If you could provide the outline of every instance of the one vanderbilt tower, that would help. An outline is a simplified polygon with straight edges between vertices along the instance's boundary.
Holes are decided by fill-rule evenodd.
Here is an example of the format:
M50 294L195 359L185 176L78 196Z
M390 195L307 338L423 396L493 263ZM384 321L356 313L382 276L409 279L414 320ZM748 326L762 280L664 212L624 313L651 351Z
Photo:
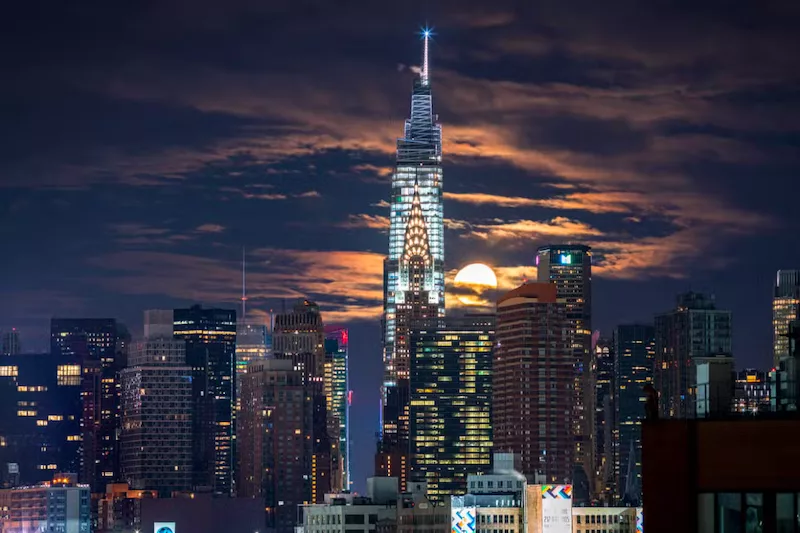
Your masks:
M405 121L404 136L397 141L396 167L392 179L390 206L389 252L384 264L383 354L384 370L380 437L376 459L376 475L399 477L401 490L405 490L406 477L409 461L409 347L412 326L422 320L441 318L445 312L444 289L444 266L441 128L433 112L428 55L431 30L422 31L423 45L423 64L413 89L410 118Z

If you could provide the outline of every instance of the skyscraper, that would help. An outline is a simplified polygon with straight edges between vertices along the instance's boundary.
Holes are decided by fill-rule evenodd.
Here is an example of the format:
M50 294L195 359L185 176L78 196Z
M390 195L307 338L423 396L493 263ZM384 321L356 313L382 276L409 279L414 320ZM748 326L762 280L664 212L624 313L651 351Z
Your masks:
M543 283L555 283L557 290L557 297L566 300L566 315L570 325L571 340L575 361L575 367L573 432L575 436L575 453L576 469L572 480L574 487L574 499L579 500L586 500L591 493L594 479L594 447L592 443L594 430L595 400L594 378L591 370L594 366L591 341L592 329L592 305L591 248L583 245L562 245L541 246L537 251L536 261L538 282Z
M410 450L411 482L427 482L428 496L435 501L442 501L449 495L465 494L467 490L467 475L487 472L491 469L492 449L491 403L492 399L492 361L495 332L494 315L467 317L449 321L442 327L414 329L411 337L410 416Z
M21 351L21 347L18 330L16 328L12 328L12 330L7 332L2 333L2 346L0 346L0 352L3 355L18 355Z
M609 339L598 338L595 344L595 419L594 443L595 447L595 455L598 473L598 483L597 490L598 494L603 496L603 501L609 501L614 487L614 461L613 444L615 436L615 423L614 408L616 392L614 388L614 372L615 354L613 342Z
M574 355L564 299L557 297L557 287L551 283L527 283L499 297L497 308L497 338L492 371L493 414L492 421L495 451L520 454L522 472L531 480L535 480L538 474L544 475L547 483L566 483L572 478L575 452L573 428L574 376Z
M81 470L82 415L81 386L82 367L78 357L55 354L26 354L4 357L0 362L0 466L3 470L0 480L6 484L9 465L15 465L17 484L32 484L48 480L57 472L77 472Z
M641 421L644 417L646 396L643 390L644 385L653 384L653 370L655 350L654 326L633 324L618 326L614 333L614 348L616 355L614 371L616 378L615 392L616 400L617 437L615 444L616 457L615 466L618 495L621 500L631 505L641 504Z
M186 363L186 342L173 338L171 319L168 331L162 330L132 344L127 367L120 372L122 410L121 457L123 477L132 489L153 490L167 497L174 491L186 491L192 488L192 369ZM146 314L145 321L152 315Z
M242 385L242 409L239 424L237 487L239 496L264 498L267 531L292 531L296 522L298 505L311 502L316 478L311 475L314 464L312 445L313 427L312 396L300 370L294 370L292 361L288 359L268 359L251 363Z
M215 309L205 309L198 305L186 309L174 309L174 338L186 341L186 364L192 368L192 403L193 487L207 488L218 494L230 494L233 487L233 431L235 400L235 374L236 314L235 310Z
M655 316L655 362L654 382L660 398L660 410L663 416L670 418L694 418L696 410L695 400L696 388L696 359L731 355L731 311L716 309L713 295L690 292L678 295L676 309Z
M248 365L251 361L263 359L267 357L269 350L267 345L268 331L268 324L262 319L251 318L249 319L243 317L237 322L236 345L236 396L237 412L239 407L239 399L241 388L241 377L246 373Z
M51 354L78 359L82 370L81 380L83 413L82 417L81 466L79 478L81 482L88 483L95 491L104 489L106 483L118 480L120 476L119 452L120 406L118 372L124 365L125 354L118 348L119 332L115 319L65 319L53 318L51 322Z
M326 493L330 492L333 486L333 479L334 466L339 464L338 451L338 435L334 436L329 434L327 402L325 391L325 366L324 326L318 304L306 299L301 299L296 302L291 311L276 314L273 336L274 358L291 360L294 370L300 372L303 383L311 400L312 412L311 442L312 446L312 461L310 470L306 474L312 478L311 503L321 503Z
M334 490L350 490L350 482L349 408L350 404L349 373L349 330L339 326L325 326L325 366L324 384L327 407L329 435L338 439L338 454L334 454L334 459L338 461L333 470L337 478L332 483Z
M791 321L800 319L800 270L778 270L773 295L773 366L778 367L781 360L789 355L789 339L786 335Z
M444 289L444 265L441 128L433 112L428 59L430 33L427 29L423 34L423 66L413 88L410 119L406 120L403 138L398 139L395 171L392 178L390 209L389 253L384 263L383 355L384 373L382 392L381 432L376 465L377 475L388 475L387 464L394 463L394 471L400 479L401 490L405 490L408 443L409 355L410 330L412 323L421 318L443 317L445 312Z

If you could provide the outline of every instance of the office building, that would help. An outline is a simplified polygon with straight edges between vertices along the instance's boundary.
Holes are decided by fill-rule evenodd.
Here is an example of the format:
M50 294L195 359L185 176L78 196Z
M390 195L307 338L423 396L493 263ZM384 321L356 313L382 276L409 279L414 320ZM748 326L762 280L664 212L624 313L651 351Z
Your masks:
M2 332L2 340L0 343L0 354L5 355L17 355L21 353L21 346L18 329L12 327L12 330L7 332Z
M692 418L696 412L696 359L710 357L731 355L731 312L717 309L713 295L689 292L678 295L676 309L655 316L655 339L656 349L654 370L654 384L659 393L662 416L669 418Z
M0 490L0 530L4 533L22 533L45 532L68 533L91 533L90 488L86 485L77 485L75 474L56 474L51 481L34 486Z
M236 343L236 357L235 361L236 373L236 386L237 412L239 405L240 385L242 375L246 373L247 367L251 361L264 359L271 353L268 347L269 327L266 321L262 319L249 318L249 319L242 318L237 322Z
M323 320L318 305L306 299L301 299L296 302L291 311L276 314L273 336L274 358L291 360L294 369L301 373L303 382L311 398L313 415L311 439L312 443L312 465L308 475L313 476L311 502L317 503L321 501L325 494L331 492L339 463L338 435L329 434L329 420L325 390L325 337Z
M797 460L797 443L800 438L800 422L796 412L724 419L671 420L648 418L643 423L643 474L645 531L651 533L698 532L739 532L780 533L797 531L798 501L797 494L800 490L800 464Z
M251 363L242 383L242 408L239 419L239 430L237 478L237 488L239 496L262 499L265 505L267 530L286 531L295 526L298 505L311 502L316 479L313 475L314 460L312 443L313 429L313 404L311 387L305 383L301 371L295 370L291 359L268 359Z
M586 502L592 492L595 473L593 436L595 427L594 420L596 402L594 398L595 392L594 377L591 371L594 366L591 340L592 332L592 301L591 248L586 245L544 245L537 250L536 262L538 282L543 283L554 283L557 288L557 297L564 300L575 362L573 432L575 436L575 449L574 458L576 466L572 481L575 491L575 499Z
M186 342L186 363L192 370L192 405L193 486L198 489L210 489L217 494L230 494L233 487L233 417L235 405L235 376L236 314L235 310L215 309L205 309L197 305L187 309L175 309L173 313L174 338Z
M704 358L696 358L694 364L696 371L696 408L695 417L700 418L717 418L730 416L734 402L734 378L735 374L733 357L727 356L719 356Z
M551 283L527 283L498 298L497 310L496 345L492 370L493 412L492 416L493 442L497 451L516 453L521 457L521 471L532 480L539 473L547 482L562 483L572 478L575 448L573 435L574 369L574 357L564 299L558 298L556 285Z
M615 446L615 473L618 498L629 505L635 505L641 502L641 422L645 414L645 396L643 388L653 383L653 369L655 353L655 333L652 325L631 324L618 326L614 333L615 368L614 373L616 377L615 390L616 431Z
M769 374L770 392L770 402L771 410L783 412L790 411L797 411L800 403L800 366L798 359L800 343L800 321L793 320L789 324L787 333L788 347L788 356L782 357L777 367L773 368Z
M410 351L410 431L411 481L426 482L428 495L433 501L442 501L449 496L467 493L467 475L484 472L491 467L492 436L491 413L492 391L492 362L495 333L493 316L475 316L470 318L452 319L443 327L416 329L412 331Z
M615 413L614 407L615 403L614 377L615 355L613 340L598 337L594 344L595 406L594 422L595 426L593 442L595 447L594 457L597 469L597 481L596 485L598 496L603 502L609 502L615 489L614 442L616 436Z
M449 497L442 501L436 501L429 496L427 484L423 482L409 482L407 490L400 495L397 504L397 512L395 528L391 528L391 523L386 524L390 527L382 528L380 522L378 530L383 531L390 530L399 533L451 533L451 510Z
M760 412L768 412L770 409L770 388L767 372L755 369L745 369L737 373L735 383L734 412L745 414L756 414Z
M800 270L778 270L773 295L773 366L777 368L781 360L789 356L789 341L787 337L789 322L800 319Z
M82 417L81 384L81 364L75 357L47 354L26 354L4 357L0 363L0 465L4 472L4 485L31 485L50 480L56 472L78 472L81 466Z
M339 459L333 470L334 476L332 487L334 491L350 490L350 472L349 419L350 398L349 377L349 330L339 326L325 326L325 350L324 383L328 417L328 435L338 438L338 453L333 456Z
M102 490L106 483L118 480L120 476L119 454L120 408L118 373L124 366L125 356L120 329L114 319L76 319L54 318L51 322L51 353L78 360L82 369L81 379L83 411L82 419L81 466L78 472L80 482L89 484L93 490Z
M186 364L186 350L185 341L173 339L171 331L164 331L161 336L153 336L132 344L127 367L120 372L120 381L122 389L122 414L121 455L124 479L132 490L149 490L168 497L173 492L190 490L192 486L192 368Z
M406 120L403 137L397 141L396 166L392 178L389 214L390 222L388 255L384 263L383 355L384 370L380 437L376 458L376 475L398 475L402 491L407 479L409 375L409 345L411 324L420 318L443 317L445 312L443 188L441 130L433 110L428 61L429 32L424 32L423 67L413 86L410 118Z

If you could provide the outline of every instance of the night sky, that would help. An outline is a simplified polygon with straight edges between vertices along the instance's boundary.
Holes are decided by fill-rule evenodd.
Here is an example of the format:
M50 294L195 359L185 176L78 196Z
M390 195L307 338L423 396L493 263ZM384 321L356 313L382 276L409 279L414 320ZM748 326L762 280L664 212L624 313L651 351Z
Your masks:
M447 271L478 261L495 266L503 288L509 288L534 275L534 251L542 243L572 241L594 246L594 327L606 335L621 322L646 321L673 306L676 292L689 289L715 292L719 306L734 311L734 354L739 366L767 367L771 359L771 289L777 268L800 268L800 194L800 2L545 1L518 2L459 0L428 2L262 0L30 1L4 6L0 22L0 330L18 326L27 351L46 350L49 317L111 316L140 335L143 309L202 304L235 307L239 301L242 246L247 249L249 306L256 314L281 307L281 298L311 297L321 305L326 322L350 325L355 488L370 474L378 419L382 258L387 249L389 176L421 53L418 31L426 22L436 28L430 63L435 107L443 127Z

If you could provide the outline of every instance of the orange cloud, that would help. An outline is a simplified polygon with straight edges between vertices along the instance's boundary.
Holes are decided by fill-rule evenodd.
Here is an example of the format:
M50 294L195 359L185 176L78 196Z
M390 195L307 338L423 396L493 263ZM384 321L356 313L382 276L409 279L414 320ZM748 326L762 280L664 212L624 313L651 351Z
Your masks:
M495 224L474 224L472 232L463 236L468 237L473 237L485 240L514 239L529 238L537 236L578 237L584 237L591 236L595 237L604 235L601 231L587 224L564 217L556 217L548 221L521 220L508 222L495 218Z
M389 230L390 221L388 217L379 215L361 214L356 214L354 215L348 215L348 219L344 222L340 223L338 227L349 228L365 228L378 229L384 231Z

